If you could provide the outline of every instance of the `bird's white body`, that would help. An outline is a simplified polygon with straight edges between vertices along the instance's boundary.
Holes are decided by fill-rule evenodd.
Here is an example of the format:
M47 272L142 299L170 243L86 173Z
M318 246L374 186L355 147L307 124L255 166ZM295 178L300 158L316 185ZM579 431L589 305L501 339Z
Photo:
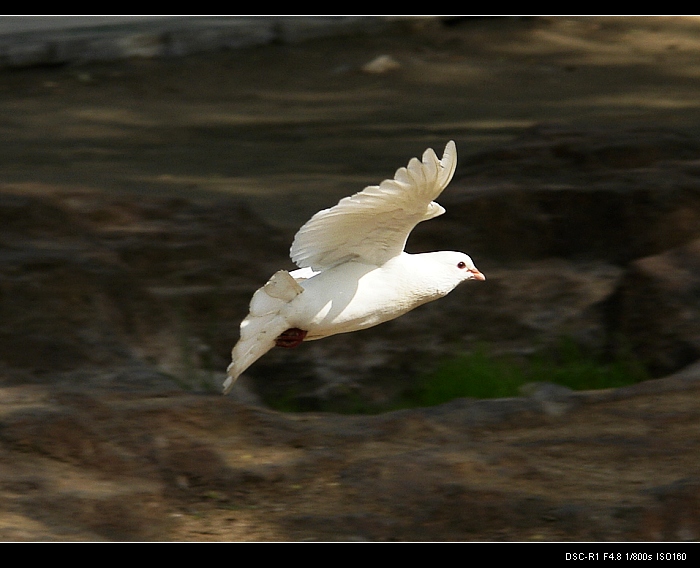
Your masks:
M241 373L276 344L276 340L287 330L302 332L301 340L313 340L337 334L360 330L394 319L423 304L445 296L466 279L486 279L475 267L470 257L460 252L436 252L411 255L403 252L406 238L417 223L442 214L445 210L433 200L451 180L456 164L455 143L449 142L440 161L430 149L424 153L422 162L412 158L407 168L399 168L394 178L342 200L335 207L319 212L297 232L290 256L302 269L291 272L279 271L252 297L249 315L241 322L241 337L233 350L224 392L228 392Z
M281 312L291 327L307 330L306 340L318 339L332 335L364 329L398 317L423 304L444 296L463 280L463 273L456 266L461 258L467 256L460 253L427 253L416 255L403 253L379 267L361 262L348 262L318 274L300 283L304 291L287 304ZM440 278L428 278L424 270L429 263L433 268L432 277L440 274ZM386 286L386 282L393 282L391 287ZM455 258L444 258L449 254Z

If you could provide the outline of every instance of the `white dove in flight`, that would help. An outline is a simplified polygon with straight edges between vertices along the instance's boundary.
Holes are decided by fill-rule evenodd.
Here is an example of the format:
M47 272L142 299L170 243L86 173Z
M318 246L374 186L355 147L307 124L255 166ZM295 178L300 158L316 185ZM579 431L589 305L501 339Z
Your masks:
M434 201L452 179L456 166L456 146L450 140L440 161L432 149L425 150L421 161L413 157L406 166L397 170L394 178L342 199L333 207L318 212L297 232L290 250L291 259L301 268L292 272L279 270L251 298L249 313L240 326L240 338L232 351L232 359L224 385L224 394L228 393L239 376L251 365L274 346L295 347L303 342L367 328L396 318L421 305L445 296L464 280L486 280L467 254L449 251L409 254L403 251L409 234L418 223L443 214L446 210Z

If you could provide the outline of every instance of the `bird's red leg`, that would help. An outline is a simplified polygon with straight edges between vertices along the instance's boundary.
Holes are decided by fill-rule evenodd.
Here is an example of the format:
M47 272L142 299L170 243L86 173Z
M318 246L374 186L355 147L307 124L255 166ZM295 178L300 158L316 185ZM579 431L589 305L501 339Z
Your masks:
M276 346L287 348L294 348L298 346L302 343L308 332L298 328L290 328L278 336L275 341Z

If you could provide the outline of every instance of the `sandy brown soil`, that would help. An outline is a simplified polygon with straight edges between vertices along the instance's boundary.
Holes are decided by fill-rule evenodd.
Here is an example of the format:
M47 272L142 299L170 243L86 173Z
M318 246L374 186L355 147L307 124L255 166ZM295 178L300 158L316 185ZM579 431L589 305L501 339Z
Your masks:
M460 400L440 407L365 417L278 413L213 394L187 394L155 373L133 376L102 386L99 380L42 374L6 367L0 377L0 540L698 540L700 530L700 371L616 392L578 394L544 391L530 398L477 402ZM408 22L374 35L326 39L179 58L2 71L0 86L0 187L10 195L42 196L80 192L126 196L155 195L210 201L223 194L241 196L259 216L280 229L280 241L289 242L296 227L318 209L389 175L408 157L455 138L462 156L498 147L539 123L584 128L655 127L700 134L700 24L697 19L476 19L452 23ZM360 67L386 53L401 67L379 75L362 72Z
M241 405L220 397L160 393L156 396L121 393L60 391L20 387L3 389L2 413L3 427L1 536L5 540L64 539L265 540L695 540L699 531L697 456L700 440L697 371L693 380L668 379L624 393L603 393L541 400L531 399L475 402L457 401L441 407L365 417L330 415L286 415Z

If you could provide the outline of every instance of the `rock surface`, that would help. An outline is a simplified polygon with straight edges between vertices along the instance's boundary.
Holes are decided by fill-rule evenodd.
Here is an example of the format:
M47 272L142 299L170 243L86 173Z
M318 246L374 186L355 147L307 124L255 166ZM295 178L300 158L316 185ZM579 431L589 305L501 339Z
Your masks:
M164 61L142 60L8 73L0 91L0 381L0 540L697 540L700 536L700 473L697 460L700 375L700 258L700 117L688 100L697 100L697 83L685 80L695 67L700 35L686 20L559 19L402 23L377 37L326 39ZM278 268L292 268L286 252L295 230L313 212L391 173L408 156L456 137L461 159L455 180L440 200L449 213L416 229L409 250L460 249L469 252L489 278L377 328L270 353L251 368L233 397L220 397L218 389L251 294ZM290 389L306 408L349 396L382 403L446 357L486 342L500 353L524 353L566 337L602 350L630 349L659 379L620 389L574 393L543 378L518 399L458 400L436 407L365 416L271 412L260 401ZM361 66L387 53L401 66L381 75L364 74ZM626 98L633 90L641 95L643 113Z

